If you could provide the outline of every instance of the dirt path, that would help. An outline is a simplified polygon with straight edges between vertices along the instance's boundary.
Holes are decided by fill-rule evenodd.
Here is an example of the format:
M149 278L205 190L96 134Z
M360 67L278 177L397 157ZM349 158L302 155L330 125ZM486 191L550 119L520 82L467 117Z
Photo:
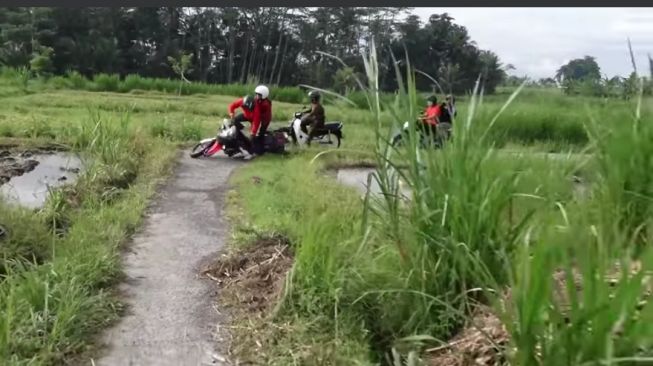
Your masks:
M214 308L216 291L209 281L198 277L199 268L215 257L215 253L223 247L229 235L223 215L228 176L240 162L221 156L205 160L192 160L185 151L175 174L169 181L152 207L123 260L127 279L120 287L128 306L127 313L116 326L106 332L103 342L108 346L103 355L94 361L95 365L117 366L138 365L177 366L226 365L216 346L221 342L216 331L222 315Z

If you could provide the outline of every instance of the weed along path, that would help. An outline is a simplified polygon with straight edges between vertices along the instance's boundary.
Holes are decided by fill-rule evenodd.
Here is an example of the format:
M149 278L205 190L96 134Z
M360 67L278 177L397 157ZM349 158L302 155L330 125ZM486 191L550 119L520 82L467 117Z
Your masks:
M216 347L220 342L216 329L221 320L218 312L213 306L215 302L215 289L210 281L199 277L198 273L204 264L215 258L215 253L224 246L228 233L226 220L223 216L228 177L238 162L223 156L201 160L192 160L185 151L176 171L157 198L124 256L124 269L127 279L119 286L127 306L126 313L117 325L105 333L103 343L107 346L95 361L94 365L113 366L142 365L174 366L222 365L226 362Z

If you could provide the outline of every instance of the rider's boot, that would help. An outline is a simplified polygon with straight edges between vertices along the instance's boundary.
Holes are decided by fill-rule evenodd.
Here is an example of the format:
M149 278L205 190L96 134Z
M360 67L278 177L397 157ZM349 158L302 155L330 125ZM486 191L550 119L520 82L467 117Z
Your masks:
M251 153L244 148L242 147L241 146L240 150L243 155L243 159L245 160L249 160L253 159L256 155L256 154Z

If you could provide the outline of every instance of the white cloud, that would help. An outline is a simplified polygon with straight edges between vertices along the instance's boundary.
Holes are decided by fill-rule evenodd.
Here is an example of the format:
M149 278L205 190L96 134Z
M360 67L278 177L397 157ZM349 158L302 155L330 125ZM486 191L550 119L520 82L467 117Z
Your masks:
M455 19L456 23L466 27L472 40L476 41L480 48L489 49L498 54L504 63L512 63L516 68L515 74L526 75L536 78L553 76L559 67L570 60L588 55L595 56L603 73L609 76L618 75L627 76L632 70L626 39L630 37L635 54L639 72L648 74L648 53L653 54L653 8L416 8L412 11L426 21L431 14L446 12Z

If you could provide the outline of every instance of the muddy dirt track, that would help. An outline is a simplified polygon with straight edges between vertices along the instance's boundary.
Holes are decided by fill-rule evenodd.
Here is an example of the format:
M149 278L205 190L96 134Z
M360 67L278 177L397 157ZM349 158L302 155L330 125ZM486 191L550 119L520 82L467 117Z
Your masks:
M107 346L94 361L95 365L111 366L138 365L176 366L227 365L219 345L224 343L216 330L222 316L214 306L216 299L215 285L209 280L197 276L202 267L216 257L216 253L223 248L229 235L225 214L225 198L228 176L241 162L222 156L197 160L191 159L185 151L173 175L159 194L124 256L123 262L127 280L119 287L127 304L127 312L116 326L106 332L103 343Z

